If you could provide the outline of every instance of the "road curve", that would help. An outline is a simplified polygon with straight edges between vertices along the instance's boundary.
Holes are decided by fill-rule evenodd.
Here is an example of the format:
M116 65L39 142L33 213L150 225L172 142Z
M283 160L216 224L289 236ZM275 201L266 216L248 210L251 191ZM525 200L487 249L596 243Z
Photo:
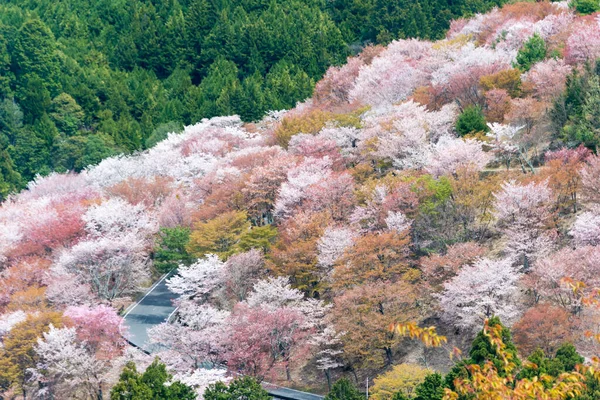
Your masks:
M175 272L174 271L165 275L156 283L147 292L138 302L128 309L123 318L124 336L132 345L149 353L153 352L152 346L148 342L148 329L166 321L176 308L173 302L179 296L167 289L166 280Z
M163 276L158 282L154 284L140 300L128 309L123 318L123 334L130 344L150 354L157 350L148 341L148 329L166 321L175 310L174 300L179 297L169 290L166 284L166 280L176 272L172 270L170 273ZM264 388L274 399L283 400L322 400L323 396L282 387L267 383L263 383Z

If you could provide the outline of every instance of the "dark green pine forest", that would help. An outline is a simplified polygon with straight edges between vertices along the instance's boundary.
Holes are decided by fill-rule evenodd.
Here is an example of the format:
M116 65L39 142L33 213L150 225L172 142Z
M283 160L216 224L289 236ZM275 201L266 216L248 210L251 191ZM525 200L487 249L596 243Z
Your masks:
M238 114L246 121L259 120L267 110L285 109L310 96L314 85L330 65L339 64L368 43L386 43L396 38L416 37L436 39L443 36L452 18L486 11L506 0L117 0L4 0L0 6L0 199L22 187L37 174L80 170L109 156L144 149L184 126L212 116Z

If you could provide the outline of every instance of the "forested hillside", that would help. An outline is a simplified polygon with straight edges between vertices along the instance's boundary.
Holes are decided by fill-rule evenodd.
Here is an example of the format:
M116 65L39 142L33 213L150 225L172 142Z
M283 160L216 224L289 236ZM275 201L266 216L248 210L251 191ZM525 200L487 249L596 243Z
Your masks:
M31 79L31 90L47 93L48 109L23 106L24 124L9 118L14 134L6 134L5 162L31 129L56 133L55 142L79 140L97 151L97 163L78 172L39 176L0 205L0 394L7 398L130 398L193 399L219 400L250 393L257 400L269 398L256 381L267 381L328 394L327 400L359 400L368 380L371 398L384 400L559 399L590 400L599 398L600 212L600 14L595 1L574 1L512 3L488 12L454 20L445 36L438 40L401 39L367 46L340 66L328 66L309 99L250 123L237 116L218 116L178 129L167 126L150 137L158 143L144 151L105 158L98 141L129 140L118 120L143 125L124 112L117 120L94 120L117 104L127 106L127 90L139 89L139 104L155 104L151 93L167 93L173 75L184 76L192 93L210 87L226 68L208 66L207 76L196 78L190 65L163 74L136 67L111 67L118 45L103 50L85 49L68 57L59 30L76 28L76 23L47 28L40 19L20 19L18 8L2 14L10 57L7 92L20 93L19 79ZM179 299L169 321L158 321L148 334L158 360L133 350L122 337L122 312L166 271L179 270L163 282ZM385 32L385 23L358 33L339 22L365 16L354 2L345 16L317 7L342 44ZM61 90L89 82L95 82L97 112L89 114L82 99ZM50 54L23 37L45 31L57 64L32 62L21 54L35 54L39 60ZM314 5L272 2L253 11L267 15L278 7L310 7ZM18 117L19 106L8 97L3 106ZM149 86L137 87L133 76L147 76ZM215 64L233 66L236 61L216 57ZM110 86L115 75L128 84ZM105 34L84 30L86 36L100 38ZM39 76L60 77L52 85ZM137 24L115 19L131 30ZM31 110L39 110L39 119L31 121ZM82 74L52 74L51 69ZM94 19L82 9L77 17ZM115 130L102 134L104 123Z
M78 171L109 156L147 148L166 137L166 133L214 116L237 114L245 121L259 120L269 110L288 109L311 95L314 86L329 66L343 63L348 55L368 43L386 43L398 37L440 37L448 26L450 18L488 9L502 1L422 1L412 8L413 2L326 2L322 0L244 1L214 0L125 1L111 0L21 0L1 2L0 12L0 198L21 187L39 173Z

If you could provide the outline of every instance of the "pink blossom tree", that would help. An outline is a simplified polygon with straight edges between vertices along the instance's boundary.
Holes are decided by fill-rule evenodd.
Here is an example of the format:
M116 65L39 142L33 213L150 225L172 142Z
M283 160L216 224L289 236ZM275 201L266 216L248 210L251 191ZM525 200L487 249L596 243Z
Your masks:
M248 296L246 303L253 308L259 307L275 309L287 306L297 307L303 301L304 297L303 293L296 289L292 288L287 277L271 277L264 280L258 281L254 286L253 290Z
M94 307L82 306L70 306L65 310L64 315L72 326L76 329L78 340L82 341L88 349L100 359L111 359L121 354L126 343L121 334L120 327L122 320L113 308L105 305L98 305Z
M567 75L571 72L571 67L567 65L561 60L550 58L550 59L534 64L530 71L525 75L525 81L533 84L535 96L539 99L549 101L561 94L564 90Z
M230 333L227 343L228 350L227 357L227 365L229 370L243 373L262 378L268 376L277 376L283 369L289 381L291 378L291 369L293 361L307 357L307 353L301 350L307 345L308 332L302 328L304 316L297 310L285 307L280 308L250 307L243 303L239 303L234 309L229 324Z
M291 212L305 200L307 196L307 191L310 186L322 181L326 181L332 174L332 160L327 157L323 158L308 158L295 167L288 170L287 177L287 181L281 184L275 205L274 212L276 216L284 217L289 216Z
M597 261L600 256L600 247L592 246L586 246L574 249L564 248L537 261L532 270L524 280L527 286L532 290L535 300L548 300L574 313L582 312L582 302L585 294L600 284L599 269ZM578 293L574 292L564 281L565 277L578 281L585 282L588 287Z
M253 249L247 252L235 254L228 259L225 265L225 285L230 296L239 301L244 301L251 290L258 279L262 278L265 273L265 261L262 252L256 249Z
M63 251L58 260L57 267L77 275L80 282L89 284L95 294L102 298L111 299L124 295L130 294L140 289L149 280L149 271L147 250L147 242L133 234L123 234L116 237L104 236L80 242L68 250Z
M597 20L591 23L587 23L583 22L575 25L571 35L569 37L566 42L565 55L566 60L571 64L577 64L585 62L587 60L594 60L600 56L600 36L599 21Z
M405 100L415 88L425 84L427 77L427 73L420 69L415 59L424 58L430 52L431 43L414 40L401 40L393 43L367 66L362 67L353 87L349 93L349 99L373 106L387 106Z
M157 212L158 218L158 222L161 227L166 227L171 228L179 226L191 226L192 223L191 218L191 210L193 204L188 196L182 192L174 191L167 197L164 200L161 204Z
M77 275L68 271L64 268L58 265L54 265L47 276L45 281L46 287L46 297L50 303L57 307L63 307L79 305L89 305L94 301L94 297L90 283L82 283Z

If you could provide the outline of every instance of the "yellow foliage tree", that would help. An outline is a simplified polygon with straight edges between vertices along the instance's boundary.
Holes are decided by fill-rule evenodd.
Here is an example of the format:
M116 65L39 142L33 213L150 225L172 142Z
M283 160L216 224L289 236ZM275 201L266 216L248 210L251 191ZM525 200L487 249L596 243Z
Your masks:
M319 110L312 110L310 112L298 115L293 115L284 117L281 123L275 132L275 139L278 145L282 147L287 148L290 140L293 136L299 133L316 134L324 127L328 121L332 119L332 114L330 113Z
M413 364L401 364L393 366L393 369L381 375L374 379L374 384L370 393L370 398L374 400L387 400L392 399L395 393L400 392L408 396L412 395L416 386L423 382L426 376L434 372L433 371Z
M503 89L507 91L511 97L518 97L521 93L521 71L518 69L511 69L507 70L503 70L497 73L491 75L487 75L480 78L480 83L484 90L499 89Z
M517 373L517 366L511 352L507 351L502 338L502 326L498 324L491 326L486 319L482 333L487 336L491 344L496 348L498 355L503 361L505 374L500 374L496 366L488 360L483 366L475 364L467 366L469 373L468 377L458 378L454 381L455 390L445 388L444 400L457 400L465 398L471 398L495 400L509 399L514 400L539 399L553 400L573 398L581 394L585 386L585 373L596 375L594 367L577 366L575 372L565 372L555 378L545 374L531 378L518 379ZM419 339L429 346L437 346L446 339L436 334L434 327L420 328L415 323L402 323L394 326L393 330L402 336L408 336ZM437 339L432 341L432 337Z
M190 236L190 240L187 249L190 254L197 257L201 257L209 253L214 253L225 259L236 251L236 246L244 235L250 231L250 223L248 222L246 212L240 212L232 211L220 215L217 217L206 222L197 222Z
M45 332L47 332L50 324L56 327L62 326L62 315L57 312L40 312L35 314L29 314L26 320L14 326L11 330L3 339L3 347L0 348L0 387L1 391L12 390L26 398L27 384L30 376L29 369L35 367L36 361L36 355L34 349L37 340Z

